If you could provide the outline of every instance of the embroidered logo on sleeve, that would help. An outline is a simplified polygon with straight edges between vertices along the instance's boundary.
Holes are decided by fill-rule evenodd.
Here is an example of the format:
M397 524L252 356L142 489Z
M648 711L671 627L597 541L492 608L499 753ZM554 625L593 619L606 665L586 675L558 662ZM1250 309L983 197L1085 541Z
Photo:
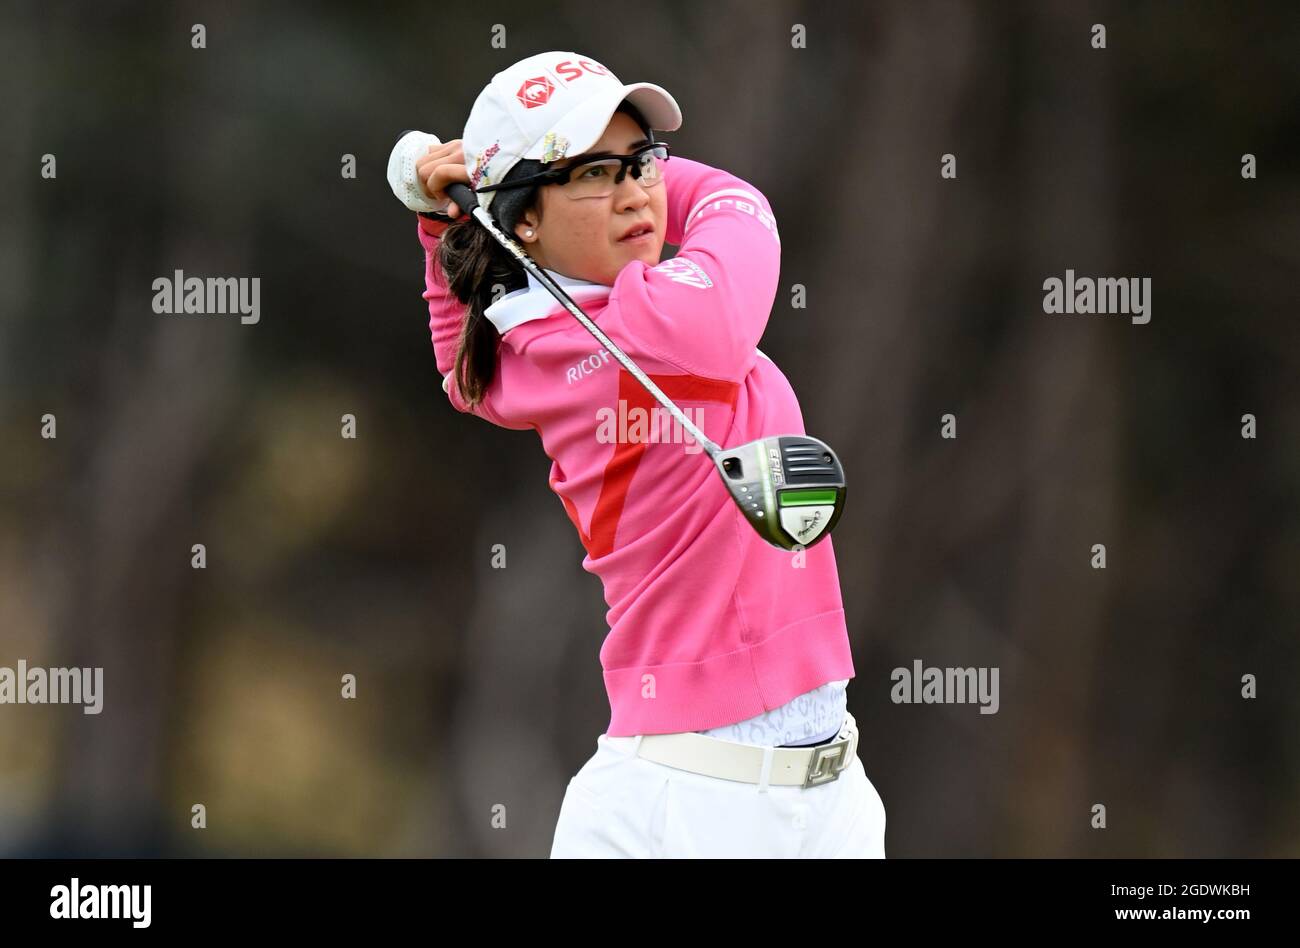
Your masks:
M779 246L780 239L774 217L764 209L756 196L748 192L737 189L724 189L708 196L699 202L688 214L686 228L688 232L696 221L710 213L716 213L728 210L735 210L754 217L772 236Z
M701 267L689 259L681 258L671 258L653 267L655 271L663 273L672 281L700 289L706 289L713 286L713 282Z

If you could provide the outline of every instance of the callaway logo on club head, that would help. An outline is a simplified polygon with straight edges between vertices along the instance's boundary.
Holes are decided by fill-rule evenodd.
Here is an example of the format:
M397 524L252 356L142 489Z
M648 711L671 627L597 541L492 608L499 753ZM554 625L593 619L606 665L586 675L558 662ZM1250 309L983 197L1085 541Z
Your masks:
M822 514L819 510L810 517L806 515L802 515L802 526L798 533L799 538L802 539L807 536L811 529L821 521Z

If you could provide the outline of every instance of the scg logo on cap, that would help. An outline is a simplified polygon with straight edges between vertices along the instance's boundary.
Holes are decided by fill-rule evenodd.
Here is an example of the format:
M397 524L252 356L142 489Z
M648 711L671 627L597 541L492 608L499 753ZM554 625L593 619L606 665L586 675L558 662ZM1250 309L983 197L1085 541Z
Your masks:
M516 94L519 101L525 108L532 108L545 105L554 90L554 86L548 78L543 76L526 79Z
M546 105L556 87L546 75L526 78L516 93L516 97L526 110ZM610 76L609 70L601 64L589 59L580 59L575 62L567 59L553 65L553 74L563 83L567 85L587 74L604 77Z
M604 66L590 59L579 59L576 66L572 61L567 60L560 62L554 67L556 74L562 78L570 81L581 78L584 70L594 75L609 76L609 71Z

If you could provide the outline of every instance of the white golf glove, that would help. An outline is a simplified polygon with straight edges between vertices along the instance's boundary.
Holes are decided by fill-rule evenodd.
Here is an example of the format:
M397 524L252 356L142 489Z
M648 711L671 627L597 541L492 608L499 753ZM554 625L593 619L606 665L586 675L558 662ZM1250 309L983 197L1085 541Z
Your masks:
M431 202L426 195L416 173L416 162L428 152L430 146L442 144L437 136L416 130L406 132L398 141L391 152L387 170L387 178L393 193L409 210L420 212L429 212L445 214L451 202L449 198L440 206Z

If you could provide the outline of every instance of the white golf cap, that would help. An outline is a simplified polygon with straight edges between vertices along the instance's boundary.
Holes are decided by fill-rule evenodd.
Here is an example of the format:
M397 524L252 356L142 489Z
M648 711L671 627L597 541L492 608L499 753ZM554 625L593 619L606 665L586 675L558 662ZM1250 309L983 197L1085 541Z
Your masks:
M475 100L462 136L462 146L472 187L477 188L501 182L518 161L525 159L549 162L587 152L603 135L613 114L625 98L640 111L651 129L666 131L678 130L683 118L674 98L660 86L645 82L625 84L599 62L575 52L553 51L531 56L496 74ZM479 196L480 206L487 209L497 192L491 191Z

